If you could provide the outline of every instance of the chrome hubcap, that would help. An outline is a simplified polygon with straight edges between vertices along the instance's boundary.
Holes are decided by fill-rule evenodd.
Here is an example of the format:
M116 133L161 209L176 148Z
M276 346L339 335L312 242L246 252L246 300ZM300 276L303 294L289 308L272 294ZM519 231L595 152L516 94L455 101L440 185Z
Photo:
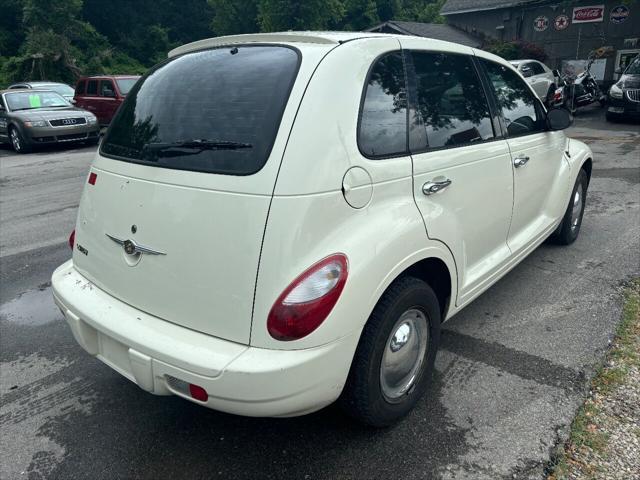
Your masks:
M571 219L571 228L574 232L577 228L581 217L581 213L583 208L582 195L582 187L583 186L579 185L575 193L573 200L572 212Z
M421 372L428 344L429 336L428 322L424 313L417 309L410 309L402 314L394 326L385 345L380 371L380 382L382 392L387 401L394 403L400 401L401 397L410 391L419 377Z
M16 130L11 130L11 139L13 146L16 151L19 151L21 147L20 142L20 140Z

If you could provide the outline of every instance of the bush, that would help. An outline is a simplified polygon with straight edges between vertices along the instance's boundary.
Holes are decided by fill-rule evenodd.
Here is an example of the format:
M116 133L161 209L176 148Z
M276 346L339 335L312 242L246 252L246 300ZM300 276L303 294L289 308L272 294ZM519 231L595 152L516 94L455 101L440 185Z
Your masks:
M523 41L514 41L510 42L492 42L485 45L484 50L502 57L507 60L524 59L534 59L543 62L546 60L547 56L543 49L531 43Z

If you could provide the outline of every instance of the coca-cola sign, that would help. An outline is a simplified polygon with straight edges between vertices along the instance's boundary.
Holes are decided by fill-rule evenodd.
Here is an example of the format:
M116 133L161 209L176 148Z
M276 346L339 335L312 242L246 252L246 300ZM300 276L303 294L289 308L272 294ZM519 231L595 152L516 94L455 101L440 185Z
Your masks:
M596 5L592 6L576 7L573 10L573 16L572 23L581 23L598 22L602 22L604 18L604 5Z

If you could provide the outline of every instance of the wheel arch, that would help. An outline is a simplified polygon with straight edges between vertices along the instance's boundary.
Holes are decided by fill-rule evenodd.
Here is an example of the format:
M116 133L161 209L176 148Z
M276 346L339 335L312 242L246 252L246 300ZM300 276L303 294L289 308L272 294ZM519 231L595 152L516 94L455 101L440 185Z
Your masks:
M440 305L441 321L445 321L455 308L453 308L457 294L457 274L455 262L449 251L444 248L429 248L412 256L404 261L388 275L381 288L377 290L376 301L372 309L373 310L386 291L399 279L410 276L420 279L429 285L434 291Z
M591 157L587 157L586 159L581 165L580 169L585 171L587 175L587 185L589 185L591 179L592 171L592 166L593 162Z

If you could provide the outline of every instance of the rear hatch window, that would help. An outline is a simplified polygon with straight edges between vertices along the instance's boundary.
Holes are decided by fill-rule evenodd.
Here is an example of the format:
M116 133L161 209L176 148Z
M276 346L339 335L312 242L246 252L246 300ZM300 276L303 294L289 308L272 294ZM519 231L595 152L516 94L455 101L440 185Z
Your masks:
M218 48L188 53L169 60L151 70L129 92L101 145L101 154L117 160L174 169L233 175L249 175L261 169L269 157L291 89L295 81L300 62L300 53L292 47L251 45Z

